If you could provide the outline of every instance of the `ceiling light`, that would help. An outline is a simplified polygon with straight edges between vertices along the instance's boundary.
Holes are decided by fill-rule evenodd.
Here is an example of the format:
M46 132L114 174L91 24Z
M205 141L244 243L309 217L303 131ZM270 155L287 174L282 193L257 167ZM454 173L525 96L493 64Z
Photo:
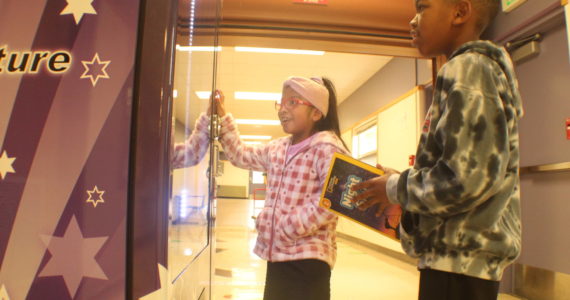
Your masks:
M281 98L281 93L271 93L251 92L235 92L234 94L234 98L238 100L262 100L275 101L279 101Z
M195 92L199 99L209 99L211 94L211 91L197 91Z
M214 52L214 51L218 52L222 51L222 47L220 46L216 47L202 46L184 46L176 45L176 49L179 51L194 52Z
M243 139L263 140L269 140L273 137L270 136L256 135L240 135L240 138Z
M294 49L288 49L270 48L266 48L244 47L235 47L235 51L238 52L247 52L264 53L285 54L289 54L312 55L324 55L325 51L302 50Z
M173 97L176 98L178 97L178 90L174 89L173 92Z
M244 141L244 144L251 145L259 145L263 143L259 141L258 141Z
M237 100L254 100L275 101L279 101L281 98L281 93L272 93L250 92L235 92L233 97ZM195 93L199 99L210 99L211 91L195 91Z
M280 121L278 120L271 120L253 119L237 119L236 122L237 124L252 125L280 125Z

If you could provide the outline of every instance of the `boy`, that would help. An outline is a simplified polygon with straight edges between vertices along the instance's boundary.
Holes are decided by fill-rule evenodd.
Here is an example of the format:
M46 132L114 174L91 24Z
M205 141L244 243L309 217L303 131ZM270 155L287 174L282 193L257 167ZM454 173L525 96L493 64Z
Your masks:
M367 189L352 200L369 199L360 209L365 209L378 202L381 209L390 203L401 204L403 211L400 230L402 246L408 255L419 258L420 280L419 299L479 299L496 299L503 270L519 256L521 244L519 177L518 122L522 115L522 106L512 65L507 53L490 42L479 40L480 35L496 14L499 6L499 0L415 0L417 14L410 23L413 42L424 56L446 55L448 61L441 69L434 84L434 99L425 120L414 167L399 174L386 167L386 174L355 186L353 190Z

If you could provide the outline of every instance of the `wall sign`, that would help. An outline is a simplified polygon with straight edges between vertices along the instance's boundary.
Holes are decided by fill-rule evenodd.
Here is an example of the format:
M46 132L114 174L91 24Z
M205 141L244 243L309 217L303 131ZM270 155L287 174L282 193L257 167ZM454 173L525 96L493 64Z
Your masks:
M520 6L528 0L502 0L502 8L503 12L507 13L515 9Z
M293 3L306 4L311 4L324 5L328 5L328 0L293 0Z

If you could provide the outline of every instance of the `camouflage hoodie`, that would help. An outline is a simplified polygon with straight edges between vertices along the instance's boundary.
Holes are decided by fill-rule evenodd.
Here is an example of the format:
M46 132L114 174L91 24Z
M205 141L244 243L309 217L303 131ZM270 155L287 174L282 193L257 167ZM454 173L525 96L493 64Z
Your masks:
M521 244L518 123L523 114L522 105L512 63L506 50L486 41L473 41L463 45L454 52L438 74L434 92L433 102L426 117L414 167L389 178L387 188L390 201L401 205L404 210L400 229L402 246L408 255L419 258L419 269L428 268L497 281L501 279L504 268L519 256Z

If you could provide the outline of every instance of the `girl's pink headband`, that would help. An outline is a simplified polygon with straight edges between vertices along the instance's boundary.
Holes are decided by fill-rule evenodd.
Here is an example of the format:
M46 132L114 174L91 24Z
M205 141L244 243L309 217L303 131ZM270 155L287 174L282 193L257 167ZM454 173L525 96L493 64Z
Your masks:
M283 84L283 88L288 87L292 89L308 101L314 106L326 117L328 111L329 101L329 91L324 85L322 78L318 78L314 77L312 78L296 77L292 76L287 79Z

